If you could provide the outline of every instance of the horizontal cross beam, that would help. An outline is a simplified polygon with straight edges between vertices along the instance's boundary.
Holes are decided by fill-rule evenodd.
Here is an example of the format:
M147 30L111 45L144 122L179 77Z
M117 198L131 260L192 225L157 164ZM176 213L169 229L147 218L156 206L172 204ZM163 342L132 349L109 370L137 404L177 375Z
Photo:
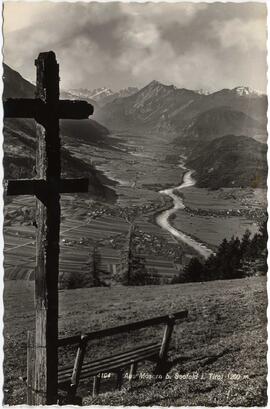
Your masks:
M10 180L5 182L5 190L8 195L34 195L38 196L43 195L48 195L52 193L84 193L88 192L89 178L80 178L78 179L61 179L59 184L42 180L34 179L30 180L26 179L16 180Z
M84 101L62 100L57 102L55 107L49 106L40 99L14 99L10 98L3 101L4 109L4 117L9 118L35 118L37 121L41 119L49 118L53 115L60 119L87 119L94 111L94 106Z

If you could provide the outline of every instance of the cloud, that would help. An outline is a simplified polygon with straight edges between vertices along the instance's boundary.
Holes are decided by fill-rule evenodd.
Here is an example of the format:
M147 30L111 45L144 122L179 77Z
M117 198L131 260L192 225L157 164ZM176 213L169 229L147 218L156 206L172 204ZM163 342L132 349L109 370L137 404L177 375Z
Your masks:
M261 23L263 22L259 19L255 19L250 21L244 21L239 18L235 18L228 21L226 21L222 24L218 24L217 22L213 22L212 26L214 33L219 39L221 44L223 48L228 48L232 47L241 48L242 51L247 52L252 48L263 50L266 48L267 34L266 25Z
M60 64L62 87L67 88L108 86L115 89L131 85L142 86L153 79L168 83L173 83L179 87L217 89L224 87L233 87L242 84L264 90L266 86L266 6L258 3L168 3L61 3L45 2L37 3L26 2L22 3L5 3L4 12L5 23L4 30L4 60L28 78L34 79L35 73L34 60L39 52L54 49Z

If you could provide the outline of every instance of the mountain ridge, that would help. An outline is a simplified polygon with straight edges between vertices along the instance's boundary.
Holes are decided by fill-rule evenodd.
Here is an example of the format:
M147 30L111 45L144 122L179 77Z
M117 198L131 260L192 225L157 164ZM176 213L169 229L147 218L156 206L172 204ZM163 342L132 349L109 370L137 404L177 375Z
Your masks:
M96 115L97 120L105 125L114 129L137 129L147 132L153 132L157 131L168 132L181 133L183 128L197 115L207 110L221 106L228 106L249 116L251 116L256 120L262 122L266 127L267 119L267 96L263 94L259 94L250 88L241 86L231 89L222 89L212 93L208 93L182 88L178 88L173 85L166 85L154 80L148 84L137 92L129 96L115 99L97 110Z
M34 170L36 150L36 127L34 119L13 118L15 119L4 118L4 158L3 162L5 178L13 179L23 177L35 177L35 170ZM62 171L63 174L71 177L82 176L87 176L89 179L89 190L95 199L115 202L116 198L116 192L109 186L114 186L115 182L112 181L92 166L75 157L63 145L61 149ZM4 83L3 99L10 98L34 98L35 94L35 86L26 80L16 71L4 64L4 73L3 77ZM80 126L84 128L87 126L89 138L87 142L93 145L108 141L109 147L111 143L108 130L97 122L90 119L86 121L75 121L77 124L77 134L80 135ZM65 134L60 135L64 138L74 138L74 129L66 123L63 127ZM70 120L70 125L74 122ZM78 143L78 137L75 142Z
M241 135L237 136L233 135L225 135L198 146L191 154L190 153L186 166L195 170L194 176L197 182L196 187L206 187L212 189L217 189L221 187L236 187L240 188L245 187L262 188L266 188L268 167L267 166L267 145L259 142L249 137Z
M86 88L72 89L68 91L74 97L78 98L82 98L90 101L91 100L93 104L99 106L103 106L110 102L111 102L117 98L129 96L138 91L138 88L134 87L129 87L121 89L117 91L114 91L109 88L105 87L100 87L92 90Z
M241 111L235 110L227 106L219 106L221 107L212 108L197 115L187 126L183 128L181 137L176 138L176 142L184 144L188 146L207 141L212 140L227 134L242 135L248 136L254 138L259 134L262 141L266 142L267 134L265 127L258 121L247 115Z

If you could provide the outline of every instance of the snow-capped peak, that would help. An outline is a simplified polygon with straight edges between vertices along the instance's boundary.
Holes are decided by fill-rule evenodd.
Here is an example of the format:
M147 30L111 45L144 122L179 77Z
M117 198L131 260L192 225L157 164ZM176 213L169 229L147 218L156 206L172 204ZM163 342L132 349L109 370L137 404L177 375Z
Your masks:
M232 90L235 92L240 96L253 95L259 96L263 94L262 93L247 86L239 86L237 87L236 87Z
M85 88L73 89L69 91L72 94L76 95L80 97L85 97L93 99L98 99L105 96L109 96L113 94L113 91L110 89L105 87L101 87L93 90L90 90Z
M210 95L210 92L208 90L202 89L198 89L200 90L196 90L195 92L201 95Z
M97 97L101 95L104 96L108 96L113 94L113 91L110 89L105 87L101 87L101 88L94 89L92 92L91 98L92 96L93 100L96 96Z

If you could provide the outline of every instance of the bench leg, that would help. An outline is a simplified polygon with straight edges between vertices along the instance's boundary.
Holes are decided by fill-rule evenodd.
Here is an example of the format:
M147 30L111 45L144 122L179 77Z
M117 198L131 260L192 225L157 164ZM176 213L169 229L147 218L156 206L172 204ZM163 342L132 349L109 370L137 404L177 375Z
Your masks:
M95 397L99 394L100 388L101 378L101 374L97 374L99 375L94 376L93 383L93 387L92 396Z
M164 377L167 371L167 356L170 342L174 326L175 321L173 316L168 318L169 319L165 328L165 329L162 342L161 347L159 354L159 358L155 369L155 373L160 375Z
M67 402L71 404L72 404L75 398L76 394L76 389L77 389L75 385L73 384L72 383L69 387L67 397Z
M69 389L65 404L66 405L75 405L82 406L82 398L76 395L77 388L72 385L71 385Z
M79 384L81 371L83 363L86 348L87 344L87 338L85 335L81 335L81 341L77 350L75 361L71 378L71 384L69 389L67 398L69 403L74 404L80 399L76 396L77 389Z
M130 384L135 376L136 376L138 364L139 363L135 362L131 364L130 369L129 375L128 378Z
M123 382L123 373L120 369L117 373L117 378L116 387L118 390L122 390L121 389Z
M157 375L161 376L161 378L157 378L161 380L165 378L166 374L168 371L168 361L164 359L165 360L160 360L157 364L154 371L154 374Z

